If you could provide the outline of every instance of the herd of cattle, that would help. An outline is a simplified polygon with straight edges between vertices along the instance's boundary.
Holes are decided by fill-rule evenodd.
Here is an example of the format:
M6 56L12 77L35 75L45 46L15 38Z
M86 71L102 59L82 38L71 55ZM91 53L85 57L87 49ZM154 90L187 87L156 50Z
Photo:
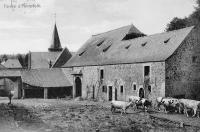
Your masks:
M164 106L161 108L164 108L164 112L167 113L168 111L166 110L173 110L178 113L182 113L186 114L187 118L189 116L188 113L190 110L190 113L193 113L192 117L198 116L197 117L199 118L200 105L200 101L193 100L189 99L178 99L170 97L159 97L156 99L156 103L154 104L154 108L156 108L160 111L161 106ZM143 98L141 98L137 96L129 96L128 98L129 102L121 101L112 101L111 104L111 111L113 112L117 109L122 109L121 114L124 113L126 113L126 109L127 109L132 106L134 106L135 109L137 109L140 107L144 108L146 112L147 108L153 107L152 102L153 101Z

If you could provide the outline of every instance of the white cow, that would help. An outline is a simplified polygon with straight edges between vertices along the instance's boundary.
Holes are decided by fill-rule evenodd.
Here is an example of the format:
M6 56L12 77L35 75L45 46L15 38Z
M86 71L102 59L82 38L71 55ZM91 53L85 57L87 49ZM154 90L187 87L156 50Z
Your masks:
M193 100L189 99L180 99L179 101L180 105L182 105L184 109L184 115L185 113L188 118L188 112L187 111L188 109L192 109L194 113L192 117L194 117L196 114L199 119L199 114L197 114L197 111L200 110L200 101Z
M112 101L111 104L111 111L114 112L115 112L116 109L121 109L121 111L122 109L121 114L124 113L126 114L126 109L127 109L133 104L132 100L131 102L119 101Z

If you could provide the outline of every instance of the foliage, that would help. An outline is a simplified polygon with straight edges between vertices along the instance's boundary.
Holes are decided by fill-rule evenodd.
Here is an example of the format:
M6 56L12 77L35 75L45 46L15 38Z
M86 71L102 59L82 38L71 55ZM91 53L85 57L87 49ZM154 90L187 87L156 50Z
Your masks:
M28 54L24 55L26 54L12 54L14 55L7 54L3 54L1 55L0 56L0 63L8 60L9 59L18 59L23 68L27 68L28 64Z
M184 18L179 18L177 17L173 18L169 24L167 24L166 31L170 31L179 29L195 25L198 25L200 22L200 0L196 0L196 5L198 6L196 6L194 11L188 16Z
M165 30L170 31L175 30L187 27L188 22L187 18L182 19L180 18L174 17L176 18L172 18L174 19L168 24L167 25L167 29Z

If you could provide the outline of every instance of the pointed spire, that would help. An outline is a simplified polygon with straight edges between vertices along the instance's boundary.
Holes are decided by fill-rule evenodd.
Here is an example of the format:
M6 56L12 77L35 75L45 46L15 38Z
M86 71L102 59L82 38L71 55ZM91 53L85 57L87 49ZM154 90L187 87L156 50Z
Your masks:
M54 31L53 29L53 34L52 38L51 45L48 49L50 51L62 51L62 47L60 41L57 29L56 23L55 22Z

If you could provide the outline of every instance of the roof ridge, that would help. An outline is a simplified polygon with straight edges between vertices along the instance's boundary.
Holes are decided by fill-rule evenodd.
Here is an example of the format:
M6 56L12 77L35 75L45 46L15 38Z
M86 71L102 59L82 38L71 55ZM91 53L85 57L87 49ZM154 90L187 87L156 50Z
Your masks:
M98 33L91 36L96 36L106 33L110 32L121 29L126 27L133 26L135 25L131 24L129 25L124 26L114 29L104 32L100 33Z
M156 33L146 36L149 37L147 36L152 36L160 34L165 34L169 33L176 32L187 29L191 28L191 29L195 26L191 26L187 27L175 30L162 32L160 33Z
M134 39L135 40L147 37L150 37L158 35L166 34L171 33L178 32L182 30L191 29L189 28L193 29L194 27L195 26L190 26L188 27L187 27L179 29L166 32L156 33L150 35L138 37L139 38L134 38ZM126 41L132 41L133 39L129 39L130 40L123 40Z

